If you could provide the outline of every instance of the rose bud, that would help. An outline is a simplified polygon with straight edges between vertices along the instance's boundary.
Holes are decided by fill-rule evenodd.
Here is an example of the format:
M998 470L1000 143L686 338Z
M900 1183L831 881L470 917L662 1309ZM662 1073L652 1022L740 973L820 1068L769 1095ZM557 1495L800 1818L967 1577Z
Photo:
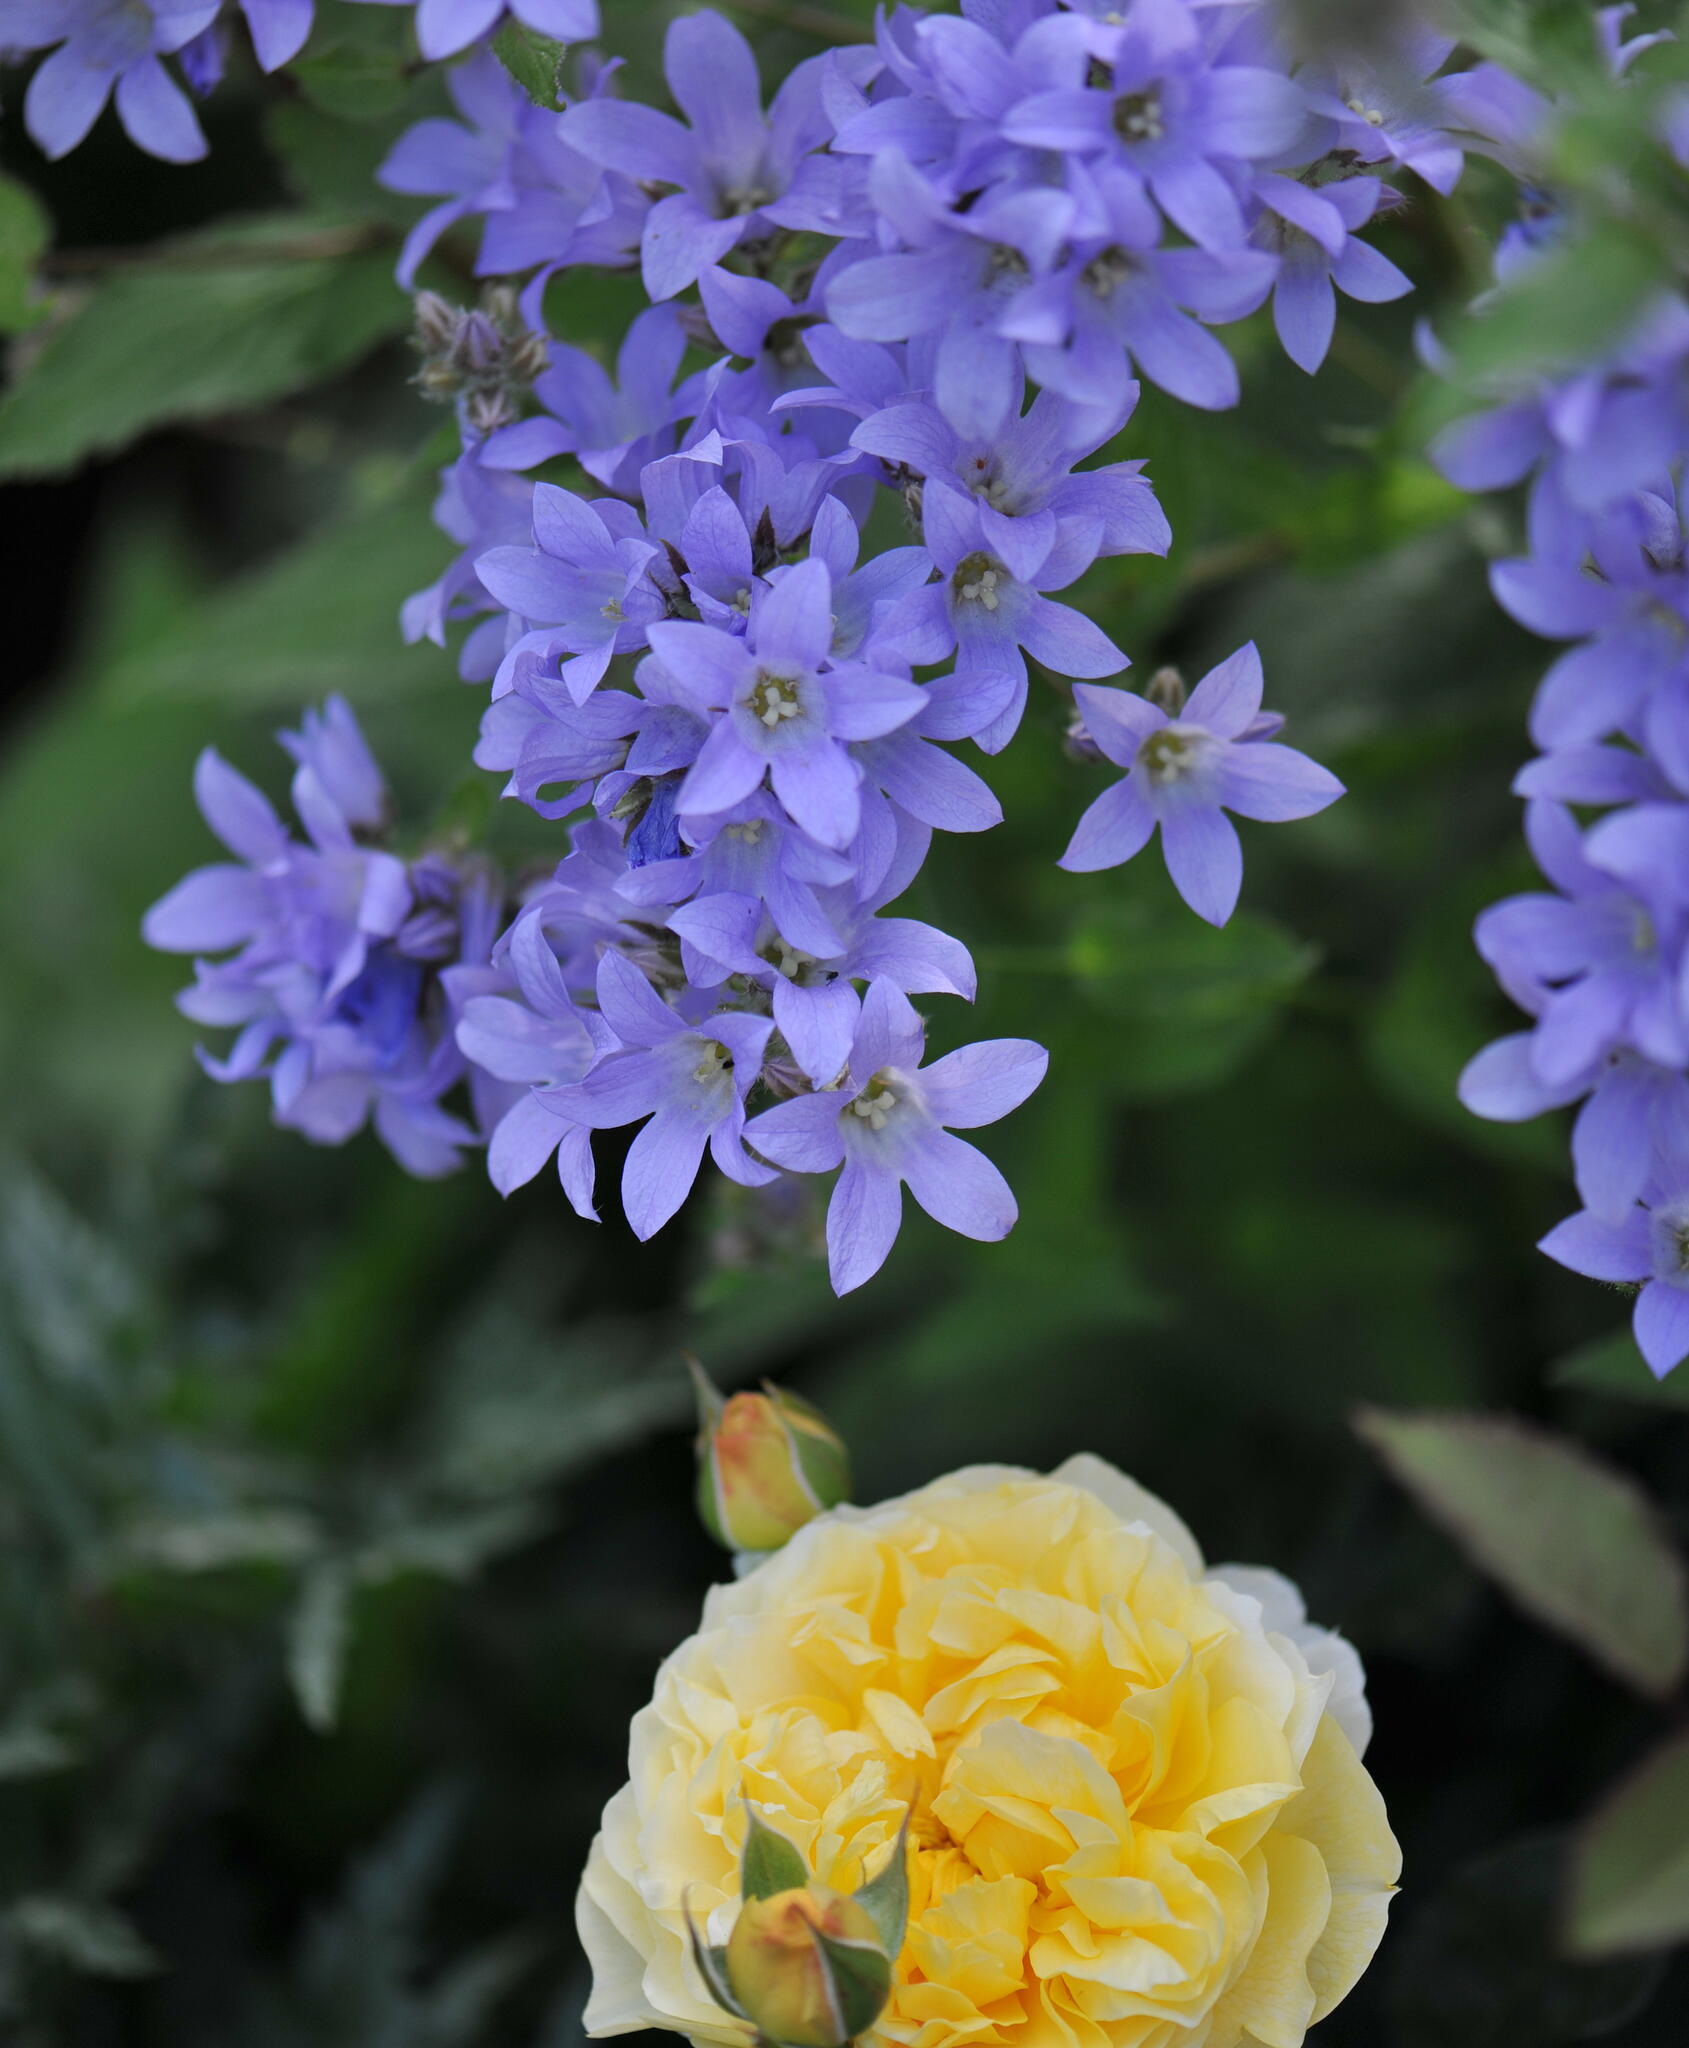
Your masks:
M816 1409L787 1391L765 1384L764 1392L740 1392L724 1400L697 1365L689 1360L698 1394L700 1420L697 1500L701 1518L716 1540L735 1552L766 1553L780 1548L801 1526L848 1497L851 1477L846 1446Z
M799 1850L748 1807L740 1871L741 1907L726 1946L711 1947L687 1908L685 1915L692 1956L712 1996L724 2009L755 2027L757 2048L844 2048L874 2025L887 2003L908 1920L907 1824L877 1875L848 1897L814 1880Z
M876 1929L867 1911L853 1900L818 1884L744 1902L726 1947L725 1974L737 2005L765 2039L787 2048L842 2048L873 2025L885 2005L891 1987L892 1963L879 1945Z

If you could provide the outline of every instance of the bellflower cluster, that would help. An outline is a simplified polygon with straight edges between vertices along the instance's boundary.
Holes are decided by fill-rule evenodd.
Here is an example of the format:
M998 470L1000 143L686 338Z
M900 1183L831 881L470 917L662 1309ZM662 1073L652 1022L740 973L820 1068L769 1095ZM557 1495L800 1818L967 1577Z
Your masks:
M1583 1210L1544 1238L1541 1249L1578 1273L1639 1284L1634 1334L1651 1369L1662 1376L1689 1354L1689 577L1680 477L1689 449L1689 300L1660 296L1608 359L1492 394L1498 401L1447 429L1433 452L1452 481L1476 491L1529 482L1528 554L1492 566L1496 600L1526 629L1565 646L1541 682L1530 719L1538 754L1514 784L1527 801L1526 836L1549 888L1496 904L1478 919L1476 943L1505 991L1533 1023L1480 1052L1461 1077L1461 1100L1481 1116L1513 1122L1576 1102L1571 1157ZM1474 120L1487 118L1502 152L1526 170L1554 112L1547 103L1483 67L1472 75ZM1600 9L1596 30L1617 73L1658 38L1623 39L1628 6ZM1503 246L1502 272L1527 263L1559 230L1545 207Z
M532 106L484 53L452 75L458 119L421 124L390 155L384 181L438 201L405 246L404 280L453 223L479 221L478 274L512 282L548 353L529 415L466 436L437 505L458 557L405 611L413 639L467 623L461 673L492 688L475 759L543 817L576 819L570 852L494 951L503 984L471 1006L458 1035L468 1056L526 1092L498 1126L488 1164L506 1190L555 1162L576 1209L592 1214L591 1132L642 1121L623 1179L624 1208L644 1236L680 1206L706 1150L732 1180L839 1170L827 1229L835 1285L856 1286L880 1265L897 1230L901 1187L950 1228L993 1239L1014 1221L1013 1199L984 1158L950 1132L997 1119L1036 1086L1045 1056L1021 1041L975 1047L925 1068L913 994L973 995L973 965L956 939L888 911L921 867L933 831L974 833L999 822L996 798L955 747L1000 751L1023 719L1033 664L1081 687L1121 675L1128 658L1066 595L1100 558L1167 551L1172 537L1140 462L1095 461L1131 421L1142 375L1197 406L1232 404L1237 371L1210 328L1273 301L1285 347L1309 371L1326 355L1338 292L1386 300L1409 283L1359 232L1396 199L1384 176L1406 166L1447 190L1462 167L1439 71L1452 44L1417 38L1385 77L1296 64L1269 5L1147 0L1120 6L965 3L960 16L889 11L872 42L800 63L766 102L751 46L712 10L680 15L664 48L673 114L616 98L609 66L559 116ZM1253 648L1242 650L1173 714L1120 687L1077 691L1090 750L1127 772L1082 822L1065 864L1094 869L1129 859L1159 827L1174 880L1200 915L1224 923L1238 898L1242 851L1226 814L1302 818L1342 793L1326 771L1276 741ZM637 266L649 298L610 372L544 328L551 277L592 265ZM907 528L900 544L876 547L887 502ZM571 460L577 487L526 474Z
M202 158L207 146L189 95L163 60L171 57L193 96L207 96L223 78L231 16L240 13L259 67L271 73L299 55L313 27L317 0L0 0L0 60L46 52L25 94L25 119L30 135L49 157L61 157L80 144L110 100L131 140L148 153L173 163ZM356 4L415 7L415 32L421 56L430 61L454 56L496 31L508 18L564 43L580 42L599 33L598 0L356 0Z
M220 1082L268 1078L276 1121L323 1145L343 1143L369 1122L401 1166L425 1178L453 1171L478 1133L442 1103L468 1073L453 1030L464 1001L478 991L503 913L501 894L484 868L433 850L407 862L381 845L390 821L389 791L347 704L332 697L321 714L306 712L301 731L279 736L296 763L291 796L306 839L292 836L263 793L209 748L196 764L195 791L204 819L235 859L190 874L148 912L142 929L150 945L197 957L194 983L177 998L182 1012L202 1025L238 1030L226 1056L199 1053L205 1071ZM506 1091L477 1074L473 1091L478 1121L503 1112Z

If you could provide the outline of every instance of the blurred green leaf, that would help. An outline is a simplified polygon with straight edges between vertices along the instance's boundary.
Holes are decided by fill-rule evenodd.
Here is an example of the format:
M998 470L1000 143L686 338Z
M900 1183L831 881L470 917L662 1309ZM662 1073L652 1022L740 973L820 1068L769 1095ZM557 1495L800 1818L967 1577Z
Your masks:
M1568 1932L1575 1953L1594 1957L1658 1948L1689 1939L1689 1735L1683 1735L1656 1752L1612 1794L1581 1831L1574 1866Z
M104 1903L67 1896L36 1894L15 1900L6 1916L14 1933L34 1950L88 1975L123 1979L150 1975L161 1967L160 1959L121 1912Z
M412 474L375 504L327 522L275 559L223 585L201 605L179 614L172 627L131 653L118 655L100 677L102 701L111 708L182 700L292 711L302 697L319 698L334 689L349 693L361 709L380 695L455 685L449 660L436 649L405 646L396 619L403 598L439 574L448 555L426 517L432 482ZM465 702L466 731L473 715Z
M351 1630L351 1583L345 1566L339 1560L325 1560L306 1571L288 1626L287 1671L303 1717L311 1728L320 1733L332 1730L336 1719Z
M52 475L119 448L148 431L269 403L329 378L408 325L409 305L392 284L390 251L383 236L305 215L272 215L217 228L165 245L82 292L35 352L28 371L0 400L0 477Z
M378 121L404 102L407 72L415 55L410 8L382 7L335 8L318 11L316 27L304 52L288 67L289 75L315 106L336 117L352 121Z
M36 295L36 273L39 260L51 242L52 225L44 207L31 189L12 177L0 176L0 333L15 333L34 324L45 312Z
M1629 1325L1607 1337L1596 1339L1565 1354L1547 1369L1552 1384L1652 1406L1689 1408L1689 1373L1679 1371L1657 1380L1642 1358Z
M1683 1560L1659 1528L1650 1504L1628 1477L1575 1446L1519 1421L1479 1415L1405 1414L1367 1408L1357 1417L1357 1429L1419 1505L1528 1612L1566 1635L1620 1678L1644 1693L1669 1694L1689 1664L1689 1592Z
M1167 893L1116 897L1097 906L1075 925L1068 943L1068 967L1086 997L1118 1023L1111 1086L1129 1098L1167 1094L1216 1085L1244 1064L1269 1034L1280 1010L1318 966L1319 952L1262 915L1241 911L1223 930L1207 926Z

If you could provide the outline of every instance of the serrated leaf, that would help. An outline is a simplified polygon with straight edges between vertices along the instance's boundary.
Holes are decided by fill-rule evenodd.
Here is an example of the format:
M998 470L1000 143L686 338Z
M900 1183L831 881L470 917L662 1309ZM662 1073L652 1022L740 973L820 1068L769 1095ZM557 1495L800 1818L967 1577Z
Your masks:
M535 104L548 109L555 109L559 106L562 64L566 54L566 46L554 39L543 35L514 20L508 20L493 41L494 53L508 73Z
M802 1856L795 1846L761 1820L754 1808L747 1806L747 1830L741 1861L741 1894L746 1899L761 1899L786 1891L805 1887L809 1881L809 1872Z
M123 1979L148 1976L161 1967L160 1959L123 1914L104 1903L55 1894L32 1894L15 1900L5 1917L16 1936L28 1946L87 1975Z
M44 312L36 297L35 280L38 262L50 243L52 227L45 209L31 189L14 178L0 176L0 333L17 332L34 324Z
M1430 1517L1446 1529L1476 1562L1536 1618L1565 1634L1614 1674L1646 1694L1670 1693L1689 1663L1689 1601L1683 1560L1663 1534L1645 1497L1628 1477L1573 1446L1521 1421L1476 1415L1401 1414L1366 1409L1355 1426Z
M174 242L93 287L41 344L28 371L0 401L0 476L52 476L122 447L152 429L266 404L332 377L408 326L409 302L393 285L385 236L370 247L370 230L295 216L269 216Z
M1613 1793L1583 1829L1574 1864L1568 1934L1575 1953L1592 1957L1663 1947L1689 1938L1689 1734L1657 1751Z
M350 1582L345 1568L338 1561L320 1564L305 1574L288 1627L287 1672L303 1717L312 1729L320 1733L331 1731L336 1722L350 1635Z

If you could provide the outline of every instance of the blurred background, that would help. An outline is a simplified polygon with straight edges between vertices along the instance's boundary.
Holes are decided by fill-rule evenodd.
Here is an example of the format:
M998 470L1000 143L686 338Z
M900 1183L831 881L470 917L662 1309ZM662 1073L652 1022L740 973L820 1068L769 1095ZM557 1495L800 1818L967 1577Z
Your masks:
M206 110L211 158L181 170L142 157L110 120L53 167L25 139L9 77L0 154L56 223L47 306L11 343L29 391L0 400L10 674L0 800L0 2041L54 2048L573 2048L584 1989L571 1897L599 1809L624 1776L626 1723L723 1562L692 1521L688 1348L726 1385L768 1373L824 1406L853 1445L862 1500L978 1459L1048 1465L1083 1447L1115 1460L1176 1505L1213 1556L1276 1564L1367 1658L1379 1732L1370 1759L1406 1852L1405 1888L1379 1961L1319 2041L1396 2048L1682 2043L1689 1968L1650 1958L1572 1965L1555 1948L1567 1832L1670 1722L1508 1604L1398 1490L1351 1427L1358 1407L1498 1409L1549 1423L1635 1474L1683 1527L1689 1486L1689 1369L1656 1390L1628 1340L1626 1302L1547 1263L1531 1247L1572 1206L1563 1128L1483 1126L1454 1101L1460 1065L1509 1019L1468 941L1475 910L1531 879L1510 784L1544 655L1489 600L1485 560L1516 548L1520 506L1462 499L1420 459L1413 321L1445 319L1479 289L1513 194L1481 163L1448 202L1420 189L1381 241L1420 287L1399 307L1344 306L1332 362L1309 381L1257 323L1231 331L1248 394L1240 413L1206 418L1150 390L1113 456L1145 456L1177 537L1171 560L1103 563L1079 595L1146 673L1171 661L1191 677L1253 637L1291 737L1349 784L1349 799L1313 822L1245 833L1244 910L1218 934L1183 909L1153 854L1114 874L1064 876L1053 865L1100 774L1064 757L1065 693L1043 678L1018 742L986 768L1008 820L986 838L941 840L905 908L973 946L980 1003L927 1002L937 1051L975 1036L1036 1036L1053 1054L1045 1088L986 1140L1023 1207L1006 1245L973 1246L911 1214L885 1274L842 1305L828 1291L810 1212L770 1219L717 1179L654 1244L574 1219L548 1175L505 1204L474 1168L440 1185L408 1182L369 1137L327 1153L269 1127L265 1091L210 1086L170 1000L184 968L142 948L141 911L212 849L188 783L208 742L281 798L287 764L270 735L332 689L350 698L417 829L462 806L482 697L439 650L401 645L396 610L447 558L427 511L451 430L416 395L393 254L416 208L371 183L394 135L442 103L438 79L409 72L389 9L336 9L287 79L236 75ZM735 10L775 78L841 13L771 1ZM567 338L611 352L638 292L618 279L570 283ZM555 860L562 836L478 779L494 842L515 862ZM666 7L611 0L606 36L647 92ZM465 298L471 244L447 244L429 281Z

